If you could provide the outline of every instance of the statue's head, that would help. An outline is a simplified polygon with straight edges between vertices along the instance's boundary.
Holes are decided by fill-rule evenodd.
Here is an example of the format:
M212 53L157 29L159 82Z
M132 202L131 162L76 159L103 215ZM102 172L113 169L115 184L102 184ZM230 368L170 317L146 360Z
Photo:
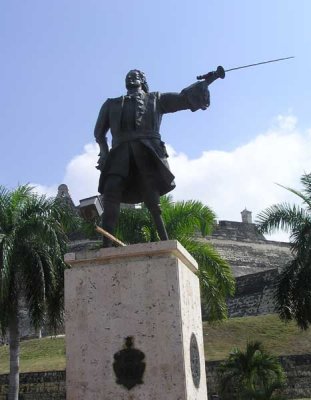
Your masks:
M142 71L135 69L134 70L130 70L126 76L125 82L126 84L126 88L129 89L134 88L138 88L140 87L143 91L147 93L149 92L149 88L146 79L145 75Z

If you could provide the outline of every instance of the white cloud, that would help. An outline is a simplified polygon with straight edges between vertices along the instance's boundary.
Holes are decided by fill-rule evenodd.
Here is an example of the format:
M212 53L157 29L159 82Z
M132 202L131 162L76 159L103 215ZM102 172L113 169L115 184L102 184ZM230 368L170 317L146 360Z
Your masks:
M47 186L39 184L32 184L29 186L33 186L34 188L34 190L32 190L40 195L42 195L43 194L49 197L53 197L56 195L57 191L57 185Z
M96 143L84 145L84 152L71 160L67 166L64 181L68 186L72 197L75 203L78 203L78 200L98 194L97 193L99 175L99 171L95 167L97 164L99 150Z
M250 142L229 152L213 151L205 151L198 159L189 159L185 154L177 153L169 146L169 153L171 154L170 165L176 176L177 187L174 193L174 199L186 199L195 198L210 206L222 220L241 220L240 213L245 207L253 212L253 218L263 209L275 203L286 201L297 202L297 198L292 194L276 185L276 183L300 189L299 179L303 172L311 172L311 155L309 150L311 142L310 132L299 132L295 116L277 116L276 125ZM287 239L287 235L273 236L279 240Z
M311 169L311 156L309 151L310 137L297 132L294 118L290 117L277 117L281 124L274 129L258 136L252 141L230 152L212 151L205 151L198 159L190 159L184 154L178 154L169 146L169 152L171 153L170 164L176 176L177 187L174 194L175 199L196 198L211 206L221 219L229 219L238 220L240 212L245 206L255 214L264 208L276 202L291 198L291 194L278 187L275 182L288 186L297 187L302 173Z
M197 199L210 206L216 213L219 219L237 221L241 220L240 212L245 208L253 212L253 218L263 209L275 203L284 201L297 202L296 198L290 193L276 185L275 182L291 187L300 188L299 180L303 172L311 172L311 155L310 150L311 130L301 133L297 127L297 120L293 115L276 117L274 125L268 131L257 136L250 142L231 151L203 151L202 155L195 159L190 159L185 153L177 153L172 146L168 145L170 167L175 175L177 188L172 193L175 200L185 199ZM83 153L73 158L69 163L62 183L66 183L75 203L80 199L97 194L97 189L99 174L95 167L98 156L98 149L96 144L86 144ZM42 187L50 194L53 188ZM277 239L281 240L287 236L278 235Z
M65 174L63 180L58 184L49 187L38 184L34 184L38 193L45 193L50 196L56 196L59 184L64 183L68 186L69 192L75 204L79 204L79 200L88 197L92 196L97 194L98 181L99 177L99 172L95 167L97 163L99 150L96 143L84 145L83 153L76 156L70 161L66 167Z

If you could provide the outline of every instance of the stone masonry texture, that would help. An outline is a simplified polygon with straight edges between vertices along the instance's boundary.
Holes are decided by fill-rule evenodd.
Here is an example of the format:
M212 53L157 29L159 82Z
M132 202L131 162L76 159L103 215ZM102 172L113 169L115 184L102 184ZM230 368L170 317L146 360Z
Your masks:
M279 272L292 258L289 243L270 241L266 240L263 235L258 232L256 224L226 221L220 221L216 227L212 235L201 240L211 244L228 263L232 269L233 274L236 278L236 292L234 298L227 298L228 311L229 317L235 317L252 316L275 313L274 298L274 293L276 281ZM207 319L207 310L203 303L202 308L203 319Z
M242 276L236 278L236 292L234 298L227 298L228 311L229 317L237 317L263 315L275 313L275 306L274 295L276 280L279 274L277 268L253 274Z
M19 400L66 400L66 389L65 385L66 377L65 371L50 371L46 372L20 373L20 387ZM7 400L8 384L8 375L0 375L0 400Z

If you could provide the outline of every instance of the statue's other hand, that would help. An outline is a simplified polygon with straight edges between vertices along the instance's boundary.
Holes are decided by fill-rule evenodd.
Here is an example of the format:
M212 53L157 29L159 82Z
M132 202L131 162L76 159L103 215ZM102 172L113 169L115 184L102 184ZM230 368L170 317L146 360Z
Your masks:
M104 156L100 155L96 168L101 171L103 171L104 167L106 163L107 156L106 155Z

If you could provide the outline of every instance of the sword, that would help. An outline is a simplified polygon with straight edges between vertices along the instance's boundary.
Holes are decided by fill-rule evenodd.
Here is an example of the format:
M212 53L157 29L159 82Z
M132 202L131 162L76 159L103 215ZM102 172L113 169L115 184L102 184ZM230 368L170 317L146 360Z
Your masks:
M118 245L123 247L127 245L125 244L114 236L102 228L96 225L95 224L95 229L96 231L104 236L114 242Z
M205 79L208 83L208 85L212 83L214 81L219 78L224 79L225 75L226 72L230 72L231 71L240 69L247 68L259 65L275 62L286 60L293 58L294 58L294 56L290 56L290 57L281 58L277 59L260 62L256 63L232 68L225 70L222 66L218 66L216 71L212 71L206 74L197 76L197 79L200 80Z

